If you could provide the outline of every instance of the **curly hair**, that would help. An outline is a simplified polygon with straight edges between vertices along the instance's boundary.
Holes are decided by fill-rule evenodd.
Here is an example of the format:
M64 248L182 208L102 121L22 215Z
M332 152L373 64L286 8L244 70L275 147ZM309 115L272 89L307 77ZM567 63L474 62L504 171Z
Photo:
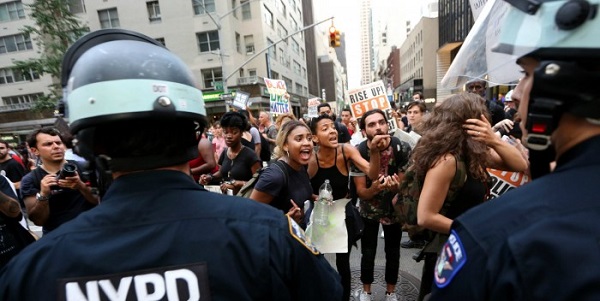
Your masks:
M487 161L487 147L485 143L476 141L462 128L467 119L480 119L482 114L490 121L490 116L484 99L475 93L461 93L448 98L435 108L428 118L421 125L421 130L423 134L418 143L415 147L411 156L412 167L420 181L424 180L427 171L431 168L446 154L451 154L463 159L468 169L469 174L476 179L486 180L488 176L486 171Z

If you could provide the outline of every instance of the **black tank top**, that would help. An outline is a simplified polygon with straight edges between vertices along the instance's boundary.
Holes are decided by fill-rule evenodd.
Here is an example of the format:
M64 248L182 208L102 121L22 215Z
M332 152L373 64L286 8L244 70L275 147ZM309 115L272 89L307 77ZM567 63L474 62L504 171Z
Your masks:
M333 199L335 200L347 197L349 191L348 184L348 176L342 174L337 167L337 147L335 150L334 162L333 166L327 168L319 166L319 160L317 154L315 154L317 162L318 169L314 177L310 179L311 184L314 194L318 195L320 186L321 186L327 178L329 181L333 191ZM345 155L342 144L342 152L344 159L345 167L347 164Z

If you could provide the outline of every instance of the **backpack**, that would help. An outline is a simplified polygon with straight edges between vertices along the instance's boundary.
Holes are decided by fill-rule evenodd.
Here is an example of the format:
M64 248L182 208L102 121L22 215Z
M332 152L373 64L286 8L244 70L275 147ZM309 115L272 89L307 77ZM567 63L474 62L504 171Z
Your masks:
M409 167L409 169L405 172L403 180L400 184L399 191L396 197L398 198L394 209L398 215L405 224L403 228L408 232L409 236L412 240L430 240L432 233L417 225L417 211L418 203L421 192L423 181L418 179L413 168ZM465 163L455 156L457 165L455 175L450 185L448 193L440 212L444 216L448 210L466 181L467 179L467 169Z
M249 198L255 186L259 179L261 174L269 167L265 166L256 171L250 180L246 182L242 188L241 187L236 196L242 197ZM274 160L268 165L274 165L282 171L284 175L284 179L285 187L288 187L288 176L286 168L283 163L278 160Z

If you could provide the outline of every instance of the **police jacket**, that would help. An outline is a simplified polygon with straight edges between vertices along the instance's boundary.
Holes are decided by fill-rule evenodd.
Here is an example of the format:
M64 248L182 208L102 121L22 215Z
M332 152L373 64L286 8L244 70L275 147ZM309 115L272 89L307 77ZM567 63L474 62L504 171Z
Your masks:
M0 300L126 300L144 300L336 300L341 298L341 287L338 275L318 251L305 242L299 227L279 211L267 205L246 199L207 192L193 182L191 177L179 171L162 170L131 173L118 178L112 183L100 205L58 228L27 248L4 269L0 277Z
M453 222L451 235L438 258L431 300L600 300L600 254L599 250L600 216L600 135L578 144L560 157L554 172L533 181L469 211Z

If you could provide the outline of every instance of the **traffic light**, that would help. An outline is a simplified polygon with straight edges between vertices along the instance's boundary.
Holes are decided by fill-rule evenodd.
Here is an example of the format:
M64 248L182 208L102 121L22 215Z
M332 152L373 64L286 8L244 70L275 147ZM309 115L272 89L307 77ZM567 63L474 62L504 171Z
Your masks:
M330 47L336 47L336 33L337 31L335 27L333 26L332 25L329 29L329 43Z
M341 45L341 41L340 32L341 31L337 30L335 32L335 46L333 47L340 47Z

